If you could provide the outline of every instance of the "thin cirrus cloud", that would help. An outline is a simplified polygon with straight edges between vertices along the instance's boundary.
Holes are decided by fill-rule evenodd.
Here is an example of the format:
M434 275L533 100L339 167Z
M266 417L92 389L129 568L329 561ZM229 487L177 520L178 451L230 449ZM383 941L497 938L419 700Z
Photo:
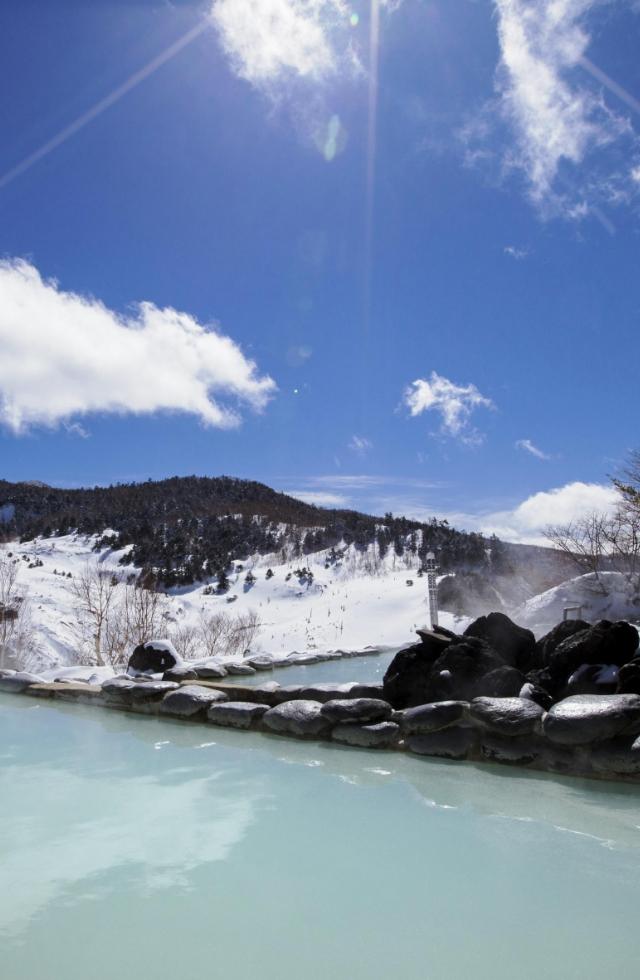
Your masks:
M521 439L516 441L515 446L540 460L550 460L551 456L539 448L529 439Z
M455 438L469 445L478 445L483 439L483 435L470 425L471 415L479 408L496 408L491 399L483 395L474 384L459 385L433 371L428 379L417 379L406 388L402 398L412 417L431 411L439 414L441 421L440 431L442 435Z
M85 431L73 426L77 417L93 413L150 415L159 412L191 413L207 426L231 428L241 423L241 407L262 411L277 388L268 375L260 375L257 366L230 337L200 323L189 314L144 302L130 316L122 317L95 299L62 290L56 282L43 279L35 266L23 260L0 261L0 423L18 435L35 426L55 427L62 424L79 435Z
M373 443L368 438L356 435L353 435L348 444L347 448L361 458L365 457L373 448Z
M560 210L566 217L582 218L591 208L587 198L605 200L609 203L619 203L629 195L620 188L621 174L591 171L587 179L578 169L589 155L624 136L634 136L629 121L606 104L600 90L586 84L589 62L585 55L591 39L586 23L587 16L602 0L495 0L500 58L497 76L499 107L512 132L514 140L505 154L505 167L523 172L527 182L529 197L540 210ZM570 184L561 170L565 164L574 166ZM612 187L617 199L612 200Z

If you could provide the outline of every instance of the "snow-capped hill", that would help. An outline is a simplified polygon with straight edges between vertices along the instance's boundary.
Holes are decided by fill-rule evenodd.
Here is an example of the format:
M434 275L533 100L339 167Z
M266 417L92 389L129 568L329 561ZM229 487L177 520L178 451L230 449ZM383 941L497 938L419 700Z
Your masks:
M512 614L516 622L531 629L538 635L544 634L563 619L564 610L570 607L582 607L580 618L592 623L601 619L638 621L640 617L640 596L637 585L630 582L626 576L619 572L602 572L597 578L593 572L570 579L532 598L514 610ZM576 619L576 612L571 616Z

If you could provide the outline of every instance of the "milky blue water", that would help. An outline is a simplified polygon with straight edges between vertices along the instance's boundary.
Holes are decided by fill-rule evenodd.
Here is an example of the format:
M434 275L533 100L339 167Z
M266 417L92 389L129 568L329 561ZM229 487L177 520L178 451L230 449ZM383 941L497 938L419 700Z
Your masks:
M0 695L0 976L5 980L154 980L340 978L421 980L637 977L640 948L637 923L640 906L640 789L414 758L290 740Z
M398 649L392 649L373 655L344 658L306 665L293 665L286 667L279 667L269 671L260 671L251 676L229 675L224 679L224 683L257 684L275 680L281 685L298 684L303 685L319 683L343 683L354 681L361 683L382 683L385 672Z

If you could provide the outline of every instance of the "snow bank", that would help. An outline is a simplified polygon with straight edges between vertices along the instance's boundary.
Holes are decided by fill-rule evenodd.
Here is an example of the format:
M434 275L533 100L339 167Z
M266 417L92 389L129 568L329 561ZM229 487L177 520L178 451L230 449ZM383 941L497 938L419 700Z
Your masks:
M637 588L632 585L621 572L606 572L600 574L598 579L591 573L570 579L532 598L513 611L512 617L518 624L532 629L537 636L542 635L563 619L563 609L572 606L582 606L582 619L591 623L604 618L613 621L626 620L636 623L640 620L640 595Z

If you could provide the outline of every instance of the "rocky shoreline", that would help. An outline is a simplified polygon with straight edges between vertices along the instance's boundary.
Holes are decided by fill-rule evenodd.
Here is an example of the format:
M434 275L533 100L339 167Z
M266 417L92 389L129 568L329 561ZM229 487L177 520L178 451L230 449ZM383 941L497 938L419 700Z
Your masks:
M32 675L4 671L0 673L0 691L205 724L295 738L326 740L346 746L403 751L430 758L461 761L492 762L561 774L640 782L640 695L631 694L609 695L574 695L557 702L547 711L533 701L519 697L478 697L471 700L445 700L398 710L383 698L383 685L357 684L280 685L275 682L254 686L236 686L213 680L196 683L125 677L114 678L100 685L76 682L43 682Z

